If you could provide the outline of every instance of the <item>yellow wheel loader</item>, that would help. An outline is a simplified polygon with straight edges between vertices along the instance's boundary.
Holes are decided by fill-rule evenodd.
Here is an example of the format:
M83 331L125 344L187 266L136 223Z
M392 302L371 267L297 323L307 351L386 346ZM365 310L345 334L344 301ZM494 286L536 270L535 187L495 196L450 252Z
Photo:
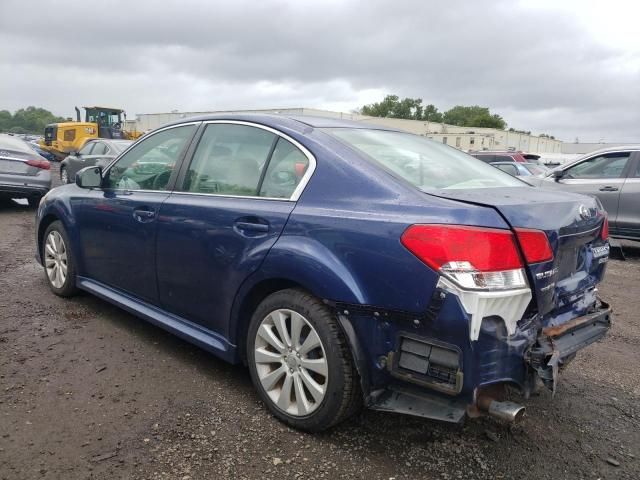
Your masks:
M85 120L81 121L80 110L75 106L77 121L73 121L50 124L45 127L44 139L40 141L40 148L54 154L60 161L72 152L79 151L89 139L98 138L135 140L143 134L133 129L126 129L126 114L123 109L94 106L90 107L83 107L85 111Z

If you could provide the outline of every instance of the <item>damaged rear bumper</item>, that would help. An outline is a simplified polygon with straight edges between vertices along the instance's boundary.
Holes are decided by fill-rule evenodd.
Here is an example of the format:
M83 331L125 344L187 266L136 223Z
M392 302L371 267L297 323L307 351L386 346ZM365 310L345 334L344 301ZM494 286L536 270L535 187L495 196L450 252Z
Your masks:
M578 351L599 340L605 336L611 325L612 310L607 303L599 301L596 311L586 315L578 317L558 326L549 326L543 329L536 342L525 354L525 361L535 370L546 386L555 393L559 370L571 360Z

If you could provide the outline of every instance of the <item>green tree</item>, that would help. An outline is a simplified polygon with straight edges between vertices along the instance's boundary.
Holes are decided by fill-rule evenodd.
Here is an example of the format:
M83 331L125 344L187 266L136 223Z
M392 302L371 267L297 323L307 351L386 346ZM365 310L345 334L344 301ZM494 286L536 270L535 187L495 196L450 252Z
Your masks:
M388 95L380 102L363 106L360 111L361 114L370 116L395 118L421 120L423 115L422 99L418 98L407 98L401 99L396 95Z
M423 120L466 127L479 127L505 129L506 123L500 115L492 114L487 107L473 106L456 106L446 112L442 113L432 103L423 107L421 98L401 98L396 95L387 95L382 101L363 106L360 110L360 114L378 117L396 118L418 120Z
M29 107L17 110L13 115L7 110L0 111L0 131L10 131L13 133L26 133L43 134L46 124L66 121L64 118L56 116L46 109L29 106Z
M467 127L478 127L503 129L506 127L506 123L502 117L496 114L491 114L488 108L477 106L464 106L458 105L445 112L443 116L444 123L452 125Z
M422 116L422 120L433 122L437 122L439 123L443 122L443 113L439 112L437 107L432 104L430 104L426 106L425 105Z
M3 131L9 130L10 127L11 129L12 123L12 113L6 110L1 110L0 113L0 132Z

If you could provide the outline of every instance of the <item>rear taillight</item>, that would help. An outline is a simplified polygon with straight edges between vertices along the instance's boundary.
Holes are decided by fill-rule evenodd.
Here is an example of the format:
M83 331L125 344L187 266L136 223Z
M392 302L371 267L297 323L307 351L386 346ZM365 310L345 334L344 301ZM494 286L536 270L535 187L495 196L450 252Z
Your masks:
M455 225L419 225L411 225L401 236L401 243L418 258L433 269L446 276L465 289L509 289L526 287L526 279L521 258L518 251L514 235L509 230Z
M602 228L601 233L601 239L605 241L609 240L609 230L608 217L606 213L604 216Z
M553 260L553 253L546 234L545 232L538 230L516 228L515 231L523 253L528 264L533 264Z
M49 170L50 168L50 162L46 160L41 160L31 159L33 160L28 160L26 163L31 166L41 169L45 170Z

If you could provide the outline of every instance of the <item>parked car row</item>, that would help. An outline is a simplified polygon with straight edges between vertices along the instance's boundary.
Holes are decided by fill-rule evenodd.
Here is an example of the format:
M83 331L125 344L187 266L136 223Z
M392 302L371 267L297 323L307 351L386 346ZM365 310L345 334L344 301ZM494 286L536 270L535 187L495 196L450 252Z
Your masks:
M524 406L505 400L507 384L528 395L539 380L554 391L561 370L581 349L603 337L609 329L611 309L595 295L608 261L608 222L601 203L594 197L533 187L458 150L417 135L328 118L244 115L185 119L145 135L110 163L83 168L76 173L75 182L49 191L37 211L36 251L50 289L65 298L83 289L105 299L233 363L246 363L260 397L277 418L298 429L317 431L336 425L363 406L458 423L469 411L511 421L521 416Z
M99 166L104 168L115 158L133 143L131 140L118 140L96 139L87 141L83 147L77 152L73 152L62 161L60 167L60 179L63 184L71 183L75 181L75 175L80 169L91 166Z
M541 165L531 163L509 162L492 162L491 165L513 176L519 177L540 176L545 176L551 170ZM522 180L526 180L526 178Z
M600 200L609 216L609 225L612 236L619 238L634 240L640 240L640 144L629 146L604 149L593 152L571 163L558 167L541 179L536 179L533 183L538 186L595 196Z

